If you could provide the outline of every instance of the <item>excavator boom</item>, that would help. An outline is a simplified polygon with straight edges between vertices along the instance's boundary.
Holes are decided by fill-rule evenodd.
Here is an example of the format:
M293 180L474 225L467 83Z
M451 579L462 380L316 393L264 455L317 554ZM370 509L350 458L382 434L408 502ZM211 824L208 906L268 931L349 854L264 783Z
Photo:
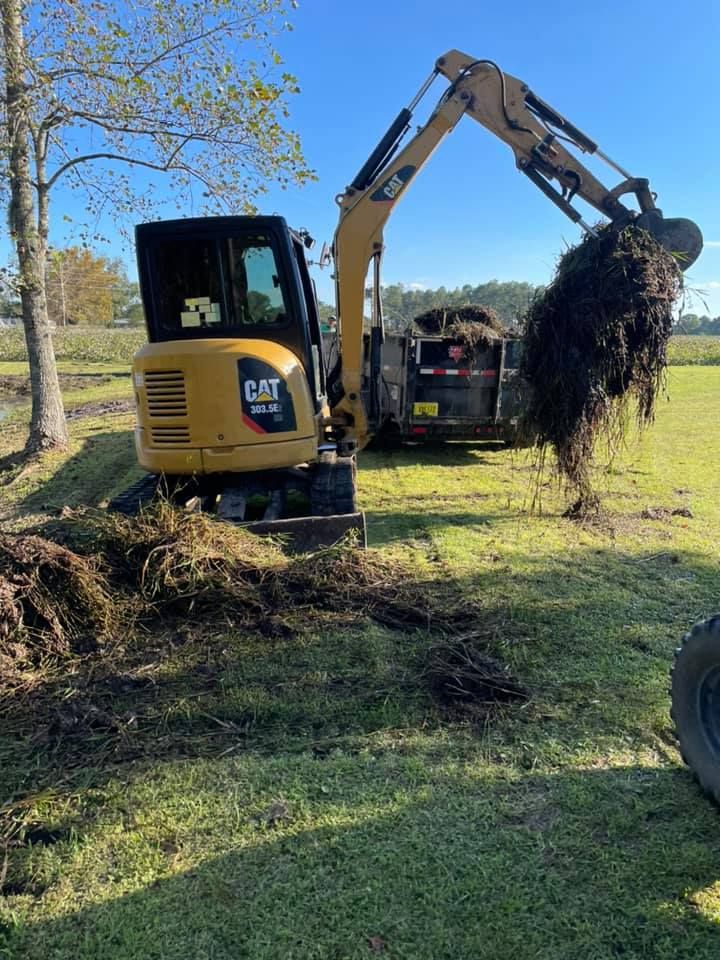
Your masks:
M364 446L378 425L380 372L378 359L383 338L382 307L379 294L379 276L384 226L400 197L448 132L467 114L511 147L518 169L532 181L563 213L591 234L595 231L573 204L577 198L586 202L619 229L632 222L652 233L677 259L682 270L694 263L703 248L702 234L696 224L686 219L665 219L645 178L634 177L600 150L598 144L538 96L522 81L502 71L494 61L475 59L455 49L442 56L410 105L402 110L349 186L336 198L341 211L333 245L341 363L330 378L329 391L333 417L341 435L340 446L348 454ZM416 107L437 75L443 75L450 84L426 123L399 149ZM370 261L374 263L374 297L370 347L371 371L369 395L363 396L365 282ZM615 187L607 188L568 148L598 156L623 178ZM634 195L638 211L622 201Z

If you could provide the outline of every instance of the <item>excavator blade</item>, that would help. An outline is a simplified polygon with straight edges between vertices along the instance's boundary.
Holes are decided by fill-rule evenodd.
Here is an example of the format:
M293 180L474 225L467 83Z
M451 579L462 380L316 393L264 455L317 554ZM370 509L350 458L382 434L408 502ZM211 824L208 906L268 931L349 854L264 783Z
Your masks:
M367 546L365 517L363 512L317 517L304 517L254 522L243 524L243 528L257 535L269 535L281 537L286 548L293 553L313 552L324 547L331 547L352 531L355 536L357 545L363 548Z
M636 225L646 230L670 253L677 258L680 269L684 272L696 261L703 249L703 237L700 228L691 220L684 218L664 218L659 210L650 210L639 215L635 221Z

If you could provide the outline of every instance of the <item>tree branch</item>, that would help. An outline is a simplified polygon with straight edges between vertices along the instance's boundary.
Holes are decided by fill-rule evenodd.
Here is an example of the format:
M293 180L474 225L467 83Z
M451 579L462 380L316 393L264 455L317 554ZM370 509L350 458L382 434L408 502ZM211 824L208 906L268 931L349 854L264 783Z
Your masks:
M131 79L138 78L163 60L182 49L199 42L219 32L237 28L252 21L252 17L231 21L225 21L205 31L171 45L155 57L150 60L132 75Z
M131 158L118 154L106 152L101 152L97 153L85 155L74 158L63 165L51 176L47 183L48 189L52 188L56 181L65 173L72 168L84 163L99 159L103 159L112 160L132 165L140 166L162 172L167 172L171 167L166 164L159 164L144 160Z

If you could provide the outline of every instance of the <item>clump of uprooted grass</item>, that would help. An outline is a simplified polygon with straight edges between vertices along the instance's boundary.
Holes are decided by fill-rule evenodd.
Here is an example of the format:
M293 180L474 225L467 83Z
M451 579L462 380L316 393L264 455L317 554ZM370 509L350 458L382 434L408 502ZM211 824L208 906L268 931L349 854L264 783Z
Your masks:
M121 617L121 610L114 605L107 584L94 562L56 543L37 536L8 534L0 537L0 653L8 653L4 646L22 638L22 658L36 663L49 656L64 656L94 649L106 640Z
M144 606L144 615L208 617L214 614L243 612L249 621L261 616L265 608L264 582L288 563L280 547L271 541L261 539L234 525L220 522L200 513L188 513L175 509L166 501L159 501L157 505L133 518L111 513L101 513L80 517L81 524L91 535L90 548L102 555L116 585L137 593Z
M529 691L512 675L507 667L489 654L486 643L476 636L446 639L430 649L425 672L431 693L442 709L449 713L474 717L487 716L497 705L529 701Z
M675 259L645 231L631 225L619 232L609 227L599 229L597 237L589 236L561 256L553 281L535 300L527 313L522 373L530 386L525 415L526 429L543 451L550 446L555 452L560 473L577 497L575 516L597 511L597 499L591 488L591 469L597 440L604 437L611 451L621 445L629 424L628 409L634 402L640 426L651 423L667 360L667 348L672 326L672 310L681 288L681 275Z
M278 626L285 632L303 632L316 616L371 619L394 629L423 629L446 633L467 625L470 616L464 594L448 580L425 580L412 566L372 550L360 549L350 539L311 554L289 557L272 541L203 515L183 512L162 501L136 518L107 513L79 513L74 517L79 534L69 538L84 555L39 537L6 538L0 551L0 639L14 639L28 630L47 637L47 653L58 652L79 637L102 636L116 617L129 627L133 622L194 623L204 626L226 623L263 634Z
M248 629L267 629L268 623L283 624L286 629L298 629L312 613L367 617L391 626L412 628L445 627L468 616L463 603L449 598L446 586L430 592L411 567L387 559L375 551L360 549L350 539L308 555L288 557L277 543L200 514L184 513L162 501L135 519L116 514L99 514L91 520L93 550L100 551L117 581L138 592L146 605L146 613L189 617L230 619Z
M39 537L24 538L5 553L12 562L0 567L0 720L7 731L33 730L39 744L48 744L64 764L83 764L89 749L111 760L168 750L191 753L206 735L216 744L217 724L234 743L250 721L243 714L238 723L215 719L211 710L193 715L184 727L175 714L176 698L212 696L212 681L205 672L210 659L226 660L235 642L264 644L279 637L284 643L313 631L336 630L371 619L392 630L433 632L434 638L456 636L488 619L484 611L469 603L465 591L447 577L424 576L416 567L372 550L359 549L350 539L312 554L288 557L276 543L226 523L176 509L163 500L136 518L85 511L65 517L57 530L78 552ZM87 649L75 642L114 631L120 634L114 643ZM490 675L484 687L475 689L485 706ZM417 674L417 687L427 688L427 678ZM474 692L467 684L464 703L469 704ZM26 654L29 637L36 656Z
M429 584L418 577L415 569L348 541L310 555L288 557L277 543L200 514L185 513L163 501L134 519L111 513L80 513L75 516L76 531L68 537L81 553L40 537L7 537L0 547L0 643L5 642L5 655L15 642L32 634L48 656L78 649L91 638L96 640L121 623L129 629L137 622L196 623L202 626L228 624L253 632L302 632L315 616L372 619L396 629L451 629L454 624L467 623L468 613L461 593L447 583Z
M461 307L445 308L434 308L416 317L414 321L415 327L422 333L433 336L441 336L458 340L465 348L465 352L469 359L477 348L486 349L507 335L507 331L499 316L492 308L481 305L466 305Z

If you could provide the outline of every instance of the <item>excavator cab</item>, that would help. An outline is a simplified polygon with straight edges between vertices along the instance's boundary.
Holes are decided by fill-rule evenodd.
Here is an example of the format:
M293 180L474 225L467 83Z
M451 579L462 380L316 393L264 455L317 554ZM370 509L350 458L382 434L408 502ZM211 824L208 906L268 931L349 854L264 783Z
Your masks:
M138 267L149 342L134 358L134 377L139 416L136 443L139 462L147 470L176 475L243 473L291 466L317 457L324 401L324 373L321 366L320 333L316 303L308 286L303 244L280 217L235 217L181 220L139 225L136 231Z
M141 293L146 315L148 342L134 357L133 380L137 410L135 438L138 462L150 475L112 502L113 509L132 514L162 486L175 502L197 505L233 522L249 523L255 531L286 533L310 547L335 541L348 529L364 530L364 521L356 509L354 460L339 456L330 431L320 325L316 299L304 252L311 238L290 229L282 216L198 218L142 224L136 228L136 245Z
M269 340L291 351L300 359L312 382L313 406L317 408L324 393L324 375L313 354L319 347L319 319L304 254L304 237L290 230L282 217L222 217L159 222L139 225L135 233L142 297L145 305L149 342L154 343L187 340L233 338Z

